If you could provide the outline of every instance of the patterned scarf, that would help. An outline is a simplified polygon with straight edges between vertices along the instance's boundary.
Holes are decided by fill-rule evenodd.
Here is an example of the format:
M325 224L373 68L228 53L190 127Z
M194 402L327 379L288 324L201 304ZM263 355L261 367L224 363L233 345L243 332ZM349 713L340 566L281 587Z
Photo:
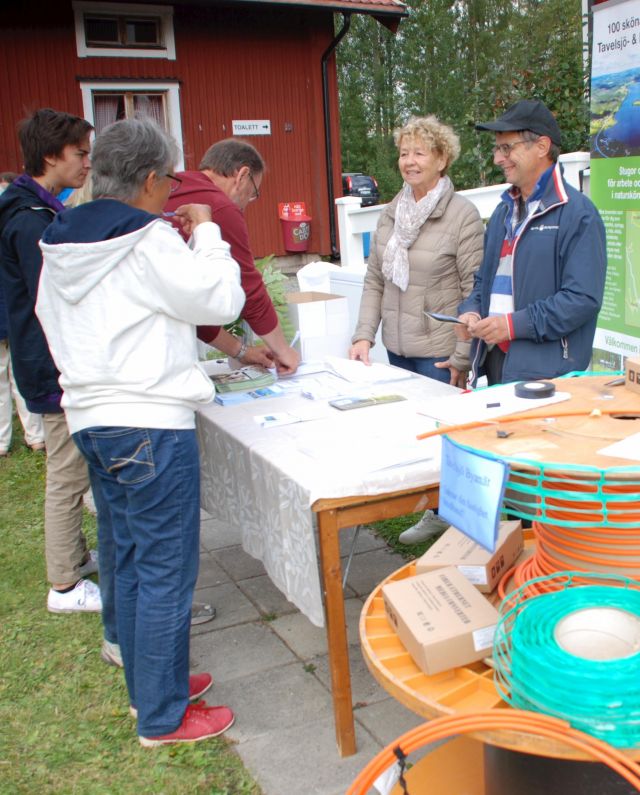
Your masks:
M436 186L416 203L412 189L406 182L401 190L396 209L394 231L386 246L383 258L382 269L383 276L405 292L409 284L409 267L408 250L418 237L421 228L434 210L443 194L452 183L447 175L440 178Z

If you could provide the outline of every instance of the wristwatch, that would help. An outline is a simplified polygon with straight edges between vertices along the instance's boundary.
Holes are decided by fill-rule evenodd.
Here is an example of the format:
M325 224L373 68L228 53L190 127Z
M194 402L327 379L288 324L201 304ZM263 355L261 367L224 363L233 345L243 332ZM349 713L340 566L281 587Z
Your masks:
M239 340L241 343L240 347L237 353L232 357L241 362L246 355L248 347L244 340Z

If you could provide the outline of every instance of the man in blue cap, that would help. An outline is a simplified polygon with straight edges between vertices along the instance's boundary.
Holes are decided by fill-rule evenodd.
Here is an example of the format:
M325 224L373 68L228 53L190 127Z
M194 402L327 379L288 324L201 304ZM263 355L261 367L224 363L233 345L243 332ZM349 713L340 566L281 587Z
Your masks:
M494 122L476 124L476 129L495 132L494 161L502 169L511 188L503 193L486 229L483 262L475 275L473 292L458 306L460 325L455 325L459 339L472 339L470 384L475 386L478 376L485 374L490 385L515 381L557 377L570 371L587 369L590 360L597 317L602 301L606 271L605 229L593 202L565 182L559 163L561 132L553 115L541 101L521 99ZM442 521L436 524L428 511L420 522L401 533L398 540L405 544L421 543L444 529Z
M487 227L483 261L476 275L473 292L459 307L459 318L466 325L457 327L463 339L473 338L471 352L472 371L470 381L474 385L479 374L486 373L489 384L554 377L576 370L586 369L590 361L597 317L602 302L606 271L606 250L604 225L595 207L587 197L567 184L558 163L562 135L554 116L541 101L521 99L494 122L476 124L476 129L495 132L494 161L502 169L511 188L505 192Z

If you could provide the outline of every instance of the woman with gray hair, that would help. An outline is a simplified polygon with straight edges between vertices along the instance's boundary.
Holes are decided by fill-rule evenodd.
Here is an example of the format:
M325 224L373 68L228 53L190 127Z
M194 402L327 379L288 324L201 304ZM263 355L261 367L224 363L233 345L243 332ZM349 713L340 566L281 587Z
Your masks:
M62 402L74 440L87 460L97 495L100 533L112 534L116 550L116 620L132 714L137 715L139 740L145 746L200 740L220 734L233 723L233 713L226 707L190 706L213 684L210 674L188 675L190 611L198 567L199 513L199 468L193 409L213 400L214 386L197 362L195 324L224 324L236 318L244 302L238 267L205 205L183 205L175 213L191 238L189 248L161 214L174 184L175 142L151 120L133 119L110 124L96 139L92 159L92 201L60 214L41 241L44 260L36 310L48 340L64 392Z
M382 212L373 238L358 320L349 357L367 364L378 327L382 322L382 340L387 349L390 363L417 373L465 388L469 367L469 344L457 341L452 325L432 318L426 312L456 316L458 304L471 293L475 272L481 263L483 248L483 225L475 205L455 193L447 171L460 153L459 140L453 129L433 116L412 119L394 134L399 153L399 169L404 181L403 188ZM419 543L448 526L428 510L420 523L400 535L401 543Z

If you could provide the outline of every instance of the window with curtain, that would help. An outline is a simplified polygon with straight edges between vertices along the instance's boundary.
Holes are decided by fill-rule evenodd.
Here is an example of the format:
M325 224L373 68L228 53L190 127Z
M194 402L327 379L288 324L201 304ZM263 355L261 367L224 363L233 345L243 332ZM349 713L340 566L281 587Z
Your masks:
M144 116L152 118L161 126L168 131L166 108L166 96L164 92L144 93L136 91L118 93L94 92L93 97L94 119L96 134L99 134L104 127L120 119Z

